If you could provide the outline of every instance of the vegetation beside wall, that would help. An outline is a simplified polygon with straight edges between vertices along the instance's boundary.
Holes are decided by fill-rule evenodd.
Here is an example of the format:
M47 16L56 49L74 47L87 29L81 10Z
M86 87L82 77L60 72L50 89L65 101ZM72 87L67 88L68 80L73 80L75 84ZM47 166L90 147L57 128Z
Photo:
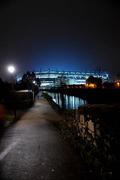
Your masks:
M63 120L64 121L56 122L55 125L60 131L64 138L68 140L69 142L79 154L81 159L84 161L90 170L105 180L115 178L119 171L120 163L120 154L119 156L120 148L120 143L119 122L119 118L118 118L120 114L119 112L120 108L119 106L105 105L104 104L100 105L87 105L82 107L77 110L61 110L59 107L52 99L48 94L44 94L44 97L47 99L54 109L61 113L61 115L64 117Z

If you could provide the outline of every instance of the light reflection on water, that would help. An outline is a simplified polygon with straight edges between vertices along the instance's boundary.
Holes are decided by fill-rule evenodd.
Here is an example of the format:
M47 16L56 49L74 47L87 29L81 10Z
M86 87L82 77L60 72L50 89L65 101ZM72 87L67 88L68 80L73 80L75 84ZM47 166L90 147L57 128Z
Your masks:
M59 108L70 109L78 109L78 107L80 107L82 105L86 104L86 101L78 97L66 95L67 94L53 93L48 92L48 95L50 95L55 103L59 105L61 107Z

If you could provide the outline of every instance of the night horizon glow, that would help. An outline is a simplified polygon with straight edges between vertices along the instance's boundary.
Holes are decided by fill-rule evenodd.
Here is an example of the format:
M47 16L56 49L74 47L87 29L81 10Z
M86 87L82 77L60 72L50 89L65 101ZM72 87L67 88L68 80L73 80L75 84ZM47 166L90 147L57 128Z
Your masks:
M119 41L120 35L120 25L119 16L120 18L119 3L116 1L112 2L107 0L95 1L96 0L88 1L89 0L79 1L75 0L75 1L69 4L66 0L58 2L54 1L41 2L38 0L33 1L31 0L27 1L21 0L12 0L7 3L3 3L1 7L2 8L0 21L1 25L0 34L1 43L0 48L0 55L1 67L6 66L6 64L9 64L9 59L14 59L13 63L17 65L19 71L35 70L47 68L52 68L64 70L78 70L83 71L100 69L108 71L113 74L117 74L120 73L119 67L120 65ZM1 68L1 75L5 76L4 75L3 68Z

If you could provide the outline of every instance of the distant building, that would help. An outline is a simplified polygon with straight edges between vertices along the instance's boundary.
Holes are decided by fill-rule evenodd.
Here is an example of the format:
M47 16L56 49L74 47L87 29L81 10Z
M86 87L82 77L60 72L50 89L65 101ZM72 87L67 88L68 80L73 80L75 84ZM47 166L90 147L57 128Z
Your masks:
M78 85L82 84L82 85L86 84L86 79L90 76L92 76L97 77L102 79L102 82L104 82L108 80L109 78L109 74L105 72L98 73L96 72L88 72L72 71L63 71L47 70L42 70L44 71L35 72L36 78L39 78L41 82L41 88L43 89L45 88L58 87L65 84L68 85ZM22 76L17 75L19 76L17 76L17 81L20 81Z
M62 84L71 85L75 85L86 84L86 80L89 76L93 75L92 76L96 77L101 78L103 82L107 81L109 78L109 74L105 72L98 73L94 72L87 72L71 71L61 71L47 70L49 71L45 71L35 72L36 78L39 78L41 81L41 88L45 89L43 88L58 87L62 85Z

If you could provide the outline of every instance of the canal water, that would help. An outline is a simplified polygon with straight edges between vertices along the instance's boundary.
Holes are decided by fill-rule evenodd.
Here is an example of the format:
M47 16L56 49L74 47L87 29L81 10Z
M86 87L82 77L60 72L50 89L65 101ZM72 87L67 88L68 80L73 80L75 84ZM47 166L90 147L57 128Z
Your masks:
M68 109L78 109L78 107L79 107L86 104L87 102L84 100L78 97L66 95L67 94L55 93L47 92L48 95L52 97L53 101L61 107L59 108Z

